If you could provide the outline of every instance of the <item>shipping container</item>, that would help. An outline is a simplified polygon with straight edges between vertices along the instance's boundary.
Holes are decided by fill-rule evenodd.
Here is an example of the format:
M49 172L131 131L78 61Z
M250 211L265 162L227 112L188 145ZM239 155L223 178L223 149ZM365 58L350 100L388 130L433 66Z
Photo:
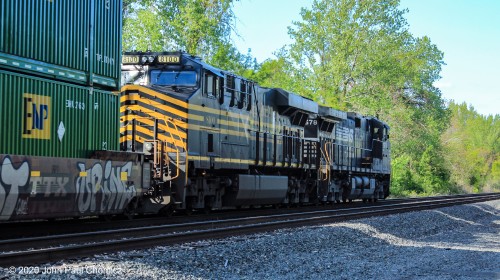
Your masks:
M103 90L95 90L91 87L85 87L57 81L0 70L0 123L2 131L0 135L0 154L26 155L31 156L74 157L83 158L87 157L95 150L118 150L119 122L119 97L117 93Z
M69 82L109 89L117 89L119 84L121 61L121 38L122 22L121 18L122 0L67 0L63 1L39 0L0 0L0 68L14 70Z

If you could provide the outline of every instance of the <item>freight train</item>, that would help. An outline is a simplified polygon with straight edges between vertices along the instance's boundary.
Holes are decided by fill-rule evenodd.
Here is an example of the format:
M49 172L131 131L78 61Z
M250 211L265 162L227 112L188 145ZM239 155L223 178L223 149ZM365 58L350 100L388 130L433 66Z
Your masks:
M64 13L79 9L94 10L90 18L61 16L54 18L77 21L64 28L51 30L48 34L17 27L20 6L12 6L8 0L0 0L3 7L0 32L0 94L2 133L0 147L0 220L47 219L71 217L124 215L130 217L137 213L157 213L169 215L176 211L185 211L248 207L330 203L360 199L371 202L389 196L390 176L390 155L389 126L381 120L327 107L283 89L262 87L249 80L207 64L199 58L182 52L132 52L121 54L119 30L121 5L114 6L91 0L68 3L32 0L36 5L24 7L26 13ZM39 36L39 42L53 42L64 55L44 55L23 46L33 36ZM90 26L91 32L81 32L78 25L81 19Z

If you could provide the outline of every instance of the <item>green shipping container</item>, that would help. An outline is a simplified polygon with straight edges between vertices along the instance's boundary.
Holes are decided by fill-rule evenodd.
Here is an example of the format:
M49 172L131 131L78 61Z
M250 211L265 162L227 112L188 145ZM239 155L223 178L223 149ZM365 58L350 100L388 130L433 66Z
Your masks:
M121 61L122 0L0 0L0 68L8 69L89 86L100 87L107 89L117 89L119 85Z
M115 92L104 91L82 86L4 71L0 71L0 123L1 127L0 140L0 154L85 158L89 156L94 150L118 150L119 134L119 95Z

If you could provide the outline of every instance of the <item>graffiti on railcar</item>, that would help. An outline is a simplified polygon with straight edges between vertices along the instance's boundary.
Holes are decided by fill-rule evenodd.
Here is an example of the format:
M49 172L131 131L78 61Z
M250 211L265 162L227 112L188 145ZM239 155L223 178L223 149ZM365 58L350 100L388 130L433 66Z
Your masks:
M27 161L23 161L19 163L13 163L10 156L4 157L1 165L0 176L0 221L5 217L10 217L15 209L18 201L19 193L23 191L19 188L25 188L28 184L30 173L29 165Z
M30 180L31 190L30 196L35 196L38 194L43 195L43 197L51 197L49 196L58 197L62 197L66 196L69 191L67 188L70 178L64 174L59 175L61 176L36 177L32 177Z
M96 214L109 213L120 213L137 194L134 182L137 174L133 173L134 165L132 161L90 160L71 160L55 158L29 157L6 155L0 155L0 220L6 220L23 217L30 218L53 216L70 216L76 213Z
M87 167L85 163L77 163L81 176L76 179L76 199L79 213L92 212L96 212L103 213L112 210L116 210L123 209L128 202L136 195L136 190L134 184L127 184L127 178L131 176L132 168L132 162L128 162L121 166L113 166L111 161L107 161L104 166L100 163L94 163L91 167Z
M31 171L30 187L24 195L20 196L16 210L17 216L30 214L35 215L43 213L49 213L53 214L58 213L72 212L75 207L72 197L74 196L74 185L70 183L72 182L71 177L75 172L63 171L59 170L63 167L60 163L55 165L50 166L52 172L47 172L44 168L44 172L38 171ZM32 167L32 169L38 169L42 167Z

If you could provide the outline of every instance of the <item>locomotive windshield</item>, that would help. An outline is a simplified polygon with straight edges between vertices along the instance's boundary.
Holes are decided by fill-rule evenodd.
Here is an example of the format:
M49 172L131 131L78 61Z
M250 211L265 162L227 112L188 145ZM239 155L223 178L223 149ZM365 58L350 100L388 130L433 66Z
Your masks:
M166 86L192 86L192 87L196 86L196 71L172 71L152 70L150 74L150 81L151 85Z

